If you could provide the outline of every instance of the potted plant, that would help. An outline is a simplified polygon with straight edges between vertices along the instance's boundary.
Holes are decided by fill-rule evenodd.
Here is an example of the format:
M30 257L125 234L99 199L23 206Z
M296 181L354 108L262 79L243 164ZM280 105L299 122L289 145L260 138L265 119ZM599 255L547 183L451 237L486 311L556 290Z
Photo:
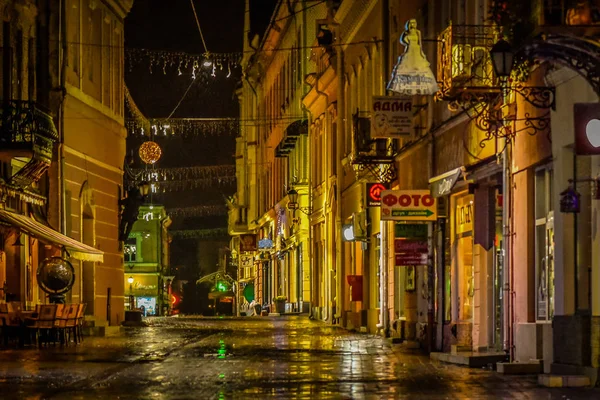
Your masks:
M283 295L278 295L280 296L276 296L273 300L275 304L277 313L281 314L285 313L285 304L287 300L287 297Z

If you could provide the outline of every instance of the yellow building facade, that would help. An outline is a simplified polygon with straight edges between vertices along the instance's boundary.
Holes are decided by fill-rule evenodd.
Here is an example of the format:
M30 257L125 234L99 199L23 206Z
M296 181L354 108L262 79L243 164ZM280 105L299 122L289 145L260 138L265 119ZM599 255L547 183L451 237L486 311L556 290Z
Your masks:
M432 351L450 352L454 348L525 363L544 358L544 370L584 373L598 367L597 285L598 255L595 249L597 155L573 155L577 134L574 115L577 103L598 103L599 88L593 67L599 55L594 1L576 9L540 0L532 3L511 2L505 9L493 10L491 1L450 1L348 0L312 7L305 20L306 30L302 106L308 122L306 183L311 266L310 285L311 316L348 328L404 338ZM262 90L246 85L242 100L243 120L254 122L240 143L257 145L250 164L238 153L242 185L260 206L248 209L249 225L278 227L279 211L287 200L278 173L273 171L268 148L278 150L285 133L275 123L285 108L278 103L262 115L260 97L270 95L269 82L278 76L266 61L257 69L248 68L246 77L260 81ZM378 182L396 193L415 189L435 198L435 218L417 223L426 233L427 251L421 265L397 265L396 243L411 222L382 220L380 206L371 206L368 189ZM419 68L429 69L437 90L427 95L413 93L411 132L400 138L375 139L371 122L373 96L400 96L390 83L395 66L408 57L417 57ZM509 48L517 58L507 82L496 72L491 51L503 36L512 40ZM279 7L260 49L274 58L283 46L269 38L285 37L286 29L273 29L273 22L287 20ZM552 36L511 36L511 25L515 15L531 15L530 26ZM564 201L576 190L582 203L578 212L570 212ZM490 11L513 14L498 26L489 19ZM585 44L579 40L584 31L592 39ZM259 238L268 237L268 228Z
M232 239L233 252L237 260L240 291L248 284L253 285L255 301L263 305L270 312L275 312L275 300L285 304L284 312L307 311L310 307L311 253L307 215L311 214L309 187L309 156L307 134L307 115L302 106L301 100L305 92L304 76L308 73L307 64L309 53L306 40L315 25L315 10L302 10L302 2L292 2L291 8L279 4L275 10L271 23L262 37L249 37L251 30L251 3L246 1L246 11L242 86L238 93L240 104L241 134L237 139L236 152L236 173L238 190L230 205L229 228ZM288 190L297 190L298 199L294 209L289 208Z
M72 301L87 303L86 313L101 321L118 324L124 319L123 253L119 247L118 232L120 207L118 202L123 195L123 162L125 155L124 101L123 80L124 20L134 1L103 1L67 0L63 2L51 2L51 12L61 24L51 25L51 32L57 40L52 43L52 50L60 52L57 68L50 72L55 87L63 88L56 100L60 136L56 162L50 172L51 191L59 194L50 198L49 219L67 235L105 252L103 262L81 261L75 264L77 280L71 294Z
M4 15L2 93L3 100L2 141L2 209L4 221L1 277L5 300L19 301L28 307L47 300L46 295L39 290L35 276L38 264L47 257L61 255L69 259L75 268L76 281L66 301L88 303L87 312L104 320L116 322L123 318L122 301L114 302L112 317L107 315L107 297L122 298L122 256L118 250L117 233L120 192L126 133L123 124L123 21L133 1L92 1L78 0L57 2L7 1L0 3ZM9 120L8 115L30 115L31 119ZM111 287L116 278L119 283L116 287ZM21 111L14 114L8 108Z

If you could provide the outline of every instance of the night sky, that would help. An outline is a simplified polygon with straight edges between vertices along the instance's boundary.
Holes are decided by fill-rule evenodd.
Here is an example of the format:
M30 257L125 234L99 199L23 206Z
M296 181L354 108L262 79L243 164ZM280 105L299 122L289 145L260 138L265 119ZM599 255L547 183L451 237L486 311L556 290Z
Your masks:
M192 83L191 70L183 70L180 76L176 68L151 67L149 58L132 61L125 58L125 82L134 100L146 118L164 118L172 114L172 118L205 117L237 117L239 113L239 104L234 92L242 79L239 68L233 69L229 79L223 72L210 77L209 69L203 70ZM204 54L204 48L189 0L136 0L130 13L125 20L125 48L145 49L196 54ZM163 156L156 164L156 168L220 165L234 165L235 132L210 136L198 135L181 135L155 138L163 150ZM245 0L194 0L195 8L208 50L213 53L241 53L243 45ZM168 208L206 205L225 205L224 196L231 196L235 191L235 184L217 184L195 190L180 191L153 195L152 200L153 204L162 204ZM174 217L170 230L187 229L201 229L227 226L227 215L204 217ZM269 23L276 0L251 0L252 36L255 32L261 34ZM172 245L173 264L194 264L193 241L175 240ZM127 142L128 152L134 155L136 168L145 167L137 155L139 145L149 138L129 135ZM181 103L177 106L189 86L189 91ZM132 116L126 110L126 117Z

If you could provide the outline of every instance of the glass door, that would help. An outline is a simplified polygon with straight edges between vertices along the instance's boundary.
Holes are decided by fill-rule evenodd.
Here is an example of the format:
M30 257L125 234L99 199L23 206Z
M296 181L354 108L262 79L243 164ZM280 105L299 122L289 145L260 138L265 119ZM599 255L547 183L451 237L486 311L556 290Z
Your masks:
M536 320L541 321L548 321L552 319L554 312L554 220L552 197L552 170L546 167L537 170L535 180L535 249L536 285Z

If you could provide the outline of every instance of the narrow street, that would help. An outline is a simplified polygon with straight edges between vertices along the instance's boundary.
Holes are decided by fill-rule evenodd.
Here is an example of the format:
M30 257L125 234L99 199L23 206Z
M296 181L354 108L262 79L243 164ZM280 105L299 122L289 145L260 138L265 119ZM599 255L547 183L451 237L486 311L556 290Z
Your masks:
M419 352L406 350L379 337L353 333L310 320L305 315L279 318L185 318L153 319L148 328L128 328L119 336L104 338L88 338L80 346L13 349L0 349L0 391L2 399L153 399L319 398L342 399L383 398L421 399L583 399L600 398L600 389L549 389L537 387L535 376L502 376L487 369L471 369L433 362Z

